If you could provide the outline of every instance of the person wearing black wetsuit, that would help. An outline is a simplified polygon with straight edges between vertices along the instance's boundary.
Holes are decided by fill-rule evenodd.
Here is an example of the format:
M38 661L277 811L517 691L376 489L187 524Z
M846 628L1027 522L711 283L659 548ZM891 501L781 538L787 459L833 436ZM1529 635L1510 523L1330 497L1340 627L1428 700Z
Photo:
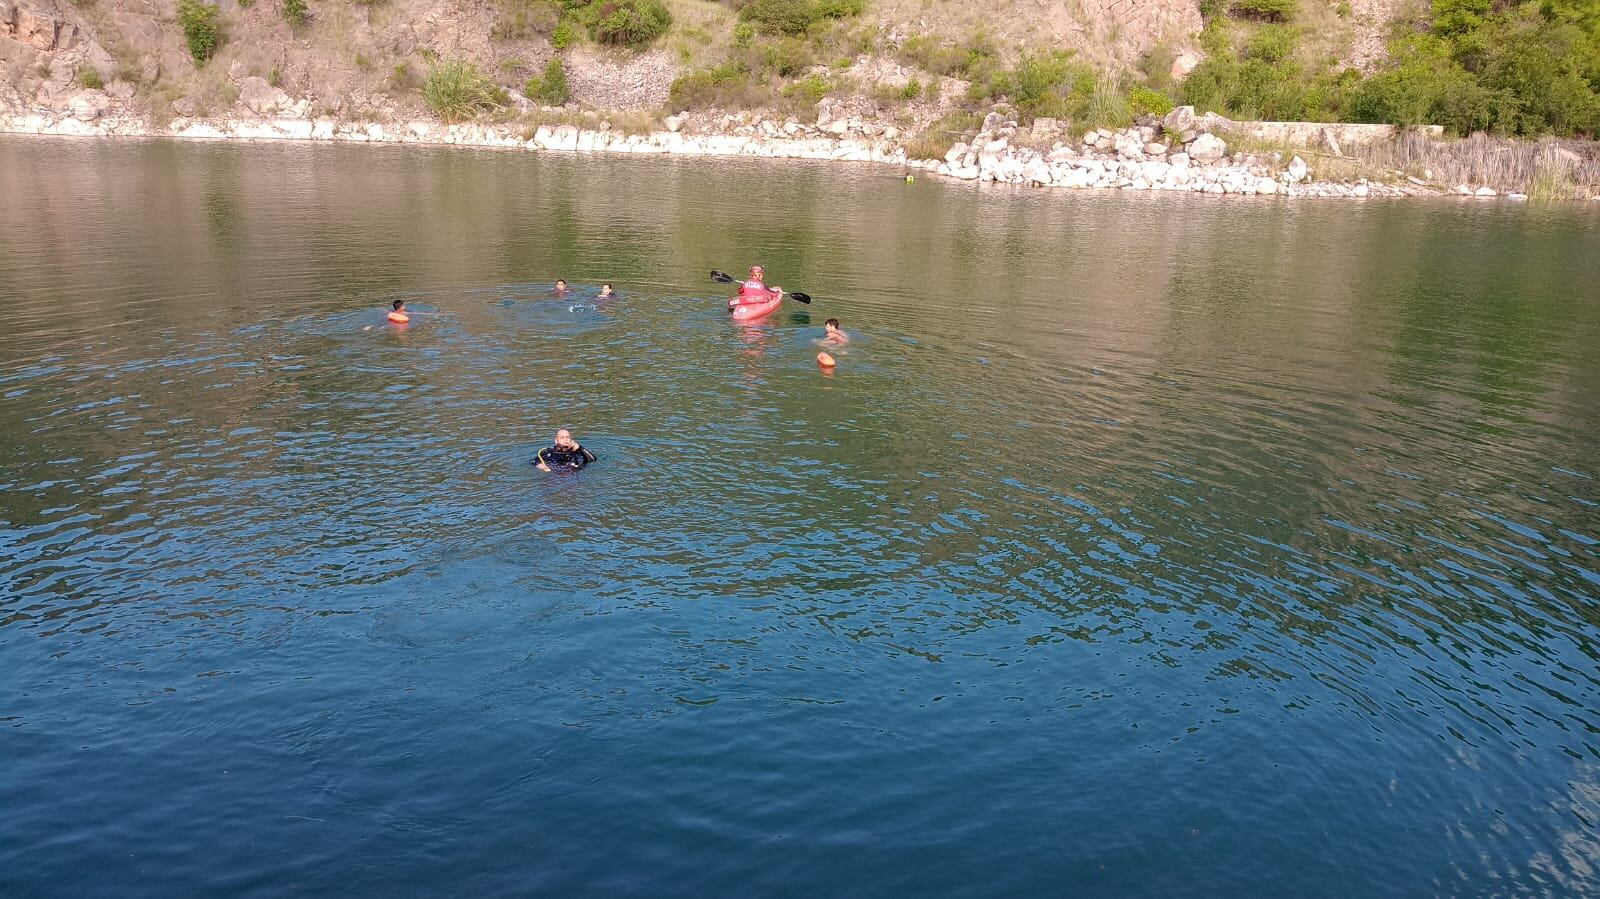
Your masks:
M569 430L564 428L556 433L554 445L540 450L536 456L534 463L540 470L548 472L554 468L575 471L596 460L596 456L573 440Z

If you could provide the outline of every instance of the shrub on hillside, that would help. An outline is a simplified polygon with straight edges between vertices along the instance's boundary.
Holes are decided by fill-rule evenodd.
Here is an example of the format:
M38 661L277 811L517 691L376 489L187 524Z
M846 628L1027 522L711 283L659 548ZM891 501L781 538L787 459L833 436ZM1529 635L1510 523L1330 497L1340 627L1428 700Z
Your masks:
M760 34L800 36L817 24L830 19L843 19L859 15L863 8L862 0L752 0L739 10L740 19L753 25Z
M447 123L454 123L469 119L483 112L503 108L507 100L505 91L492 83L472 64L461 60L453 60L437 64L430 69L422 88L423 100Z
M1175 106L1173 99L1165 93L1142 86L1135 86L1128 92L1128 107L1131 114L1135 116L1145 114L1163 116L1172 111Z
M77 79L82 87L93 90L98 90L104 88L104 80L98 69L89 64L85 63L77 71Z
M546 106L560 106L565 104L570 96L565 70L560 57L550 59L541 77L530 78L525 85L525 94L529 99Z
M197 65L202 64L213 55L221 40L221 29L217 19L219 11L218 6L194 0L178 0L178 15L189 52Z
M570 46L577 37L577 29L571 19L565 17L557 23L551 34L551 44L557 50L563 50Z
M666 33L672 21L670 12L660 0L607 0L603 2L589 4L587 19L594 39L599 42L636 48L644 48Z
M1289 57L1293 52L1298 41L1298 33L1292 26L1277 24L1269 24L1258 29L1246 40L1245 55L1246 59L1259 60L1269 63L1276 63Z
M1292 19L1297 11L1297 0L1233 0L1231 11L1244 17L1276 22L1284 22Z
M301 25L309 18L309 10L306 0L283 0L281 11L284 19L292 25Z

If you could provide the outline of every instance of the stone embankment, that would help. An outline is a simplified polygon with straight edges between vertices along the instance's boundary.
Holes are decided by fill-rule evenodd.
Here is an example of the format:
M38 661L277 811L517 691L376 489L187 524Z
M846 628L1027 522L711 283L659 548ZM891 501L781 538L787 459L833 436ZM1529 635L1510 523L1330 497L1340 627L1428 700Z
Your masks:
M666 118L660 131L627 134L602 121L581 128L573 124L390 122L365 122L306 116L306 107L260 79L249 79L240 99L250 116L217 120L182 116L161 128L138 116L121 114L116 101L99 91L84 91L63 111L0 114L0 132L77 136L168 137L186 139L287 140L465 146L528 150L703 156L735 156L869 162L917 168L960 180L1072 188L1184 191L1211 194L1307 197L1371 197L1438 196L1443 192L1421 183L1389 184L1359 179L1346 183L1316 182L1311 167L1298 155L1285 160L1277 153L1228 152L1227 141L1211 132L1233 124L1213 117L1197 117L1185 106L1158 123L1116 131L1093 131L1070 143L1050 140L1055 124L1043 119L1025 133L999 113L991 113L974 141L954 145L943 160L909 160L897 129L825 108L817 124L759 119L747 114ZM1492 189L1459 186L1452 193L1494 197Z
M1051 139L1055 123L1039 119L1028 132L1020 132L1016 123L992 113L972 143L957 143L932 170L959 179L1048 187L1176 191L1212 194L1363 197L1374 196L1438 196L1441 192L1422 184L1391 185L1359 178L1350 183L1315 182L1308 163L1297 154L1286 160L1278 153L1228 152L1227 142L1212 131L1228 129L1234 123L1212 116L1196 117L1192 107L1179 107L1158 123L1114 131L1103 129L1086 133L1078 143L1055 141L1048 150L1036 148Z

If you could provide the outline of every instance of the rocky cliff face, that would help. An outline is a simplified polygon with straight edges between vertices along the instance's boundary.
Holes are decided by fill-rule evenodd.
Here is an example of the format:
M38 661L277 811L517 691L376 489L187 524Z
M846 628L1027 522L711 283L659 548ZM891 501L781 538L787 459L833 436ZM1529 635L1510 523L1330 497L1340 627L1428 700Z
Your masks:
M358 120L399 120L427 115L418 90L430 61L448 57L474 62L526 106L514 89L540 72L555 51L545 35L502 27L512 0L309 0L310 20L297 26L284 20L281 0L217 0L224 37L213 59L196 66L186 49L173 0L0 0L0 113L65 112L92 118L101 115L148 115L157 120L237 114L330 116ZM1010 52L1068 47L1101 68L1128 71L1149 55L1171 58L1180 71L1196 62L1192 40L1202 25L1196 0L869 0L862 23L877 30L881 54L912 35L937 35L960 42L980 33ZM668 0L676 16L675 32L648 53L623 53L580 45L563 52L573 100L593 107L655 109L666 102L671 81L686 68L700 36L732 31L732 10L706 0ZM875 59L863 58L851 74L863 96L871 93ZM1360 6L1386 9L1390 0L1355 0Z

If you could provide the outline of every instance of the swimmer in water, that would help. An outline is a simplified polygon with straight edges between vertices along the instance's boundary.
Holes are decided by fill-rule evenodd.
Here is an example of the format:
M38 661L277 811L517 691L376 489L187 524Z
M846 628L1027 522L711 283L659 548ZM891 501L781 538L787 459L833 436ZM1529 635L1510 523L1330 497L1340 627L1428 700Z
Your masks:
M613 296L613 288L611 283L606 282L601 285L601 288L597 298L601 299L605 299Z
M568 290L567 282L563 279L557 279L554 286L554 291L558 296L565 295Z
M832 345L841 345L849 341L849 336L841 330L838 318L829 318L824 322L825 334L822 343Z
M405 304L403 300L398 299L393 301L392 305L392 309L387 315L388 320L395 323L406 323L411 319L405 308Z
M595 455L573 439L568 429L562 428L557 431L554 445L540 450L534 460L536 467L545 472L552 472L552 466L565 470L577 471L596 459Z

